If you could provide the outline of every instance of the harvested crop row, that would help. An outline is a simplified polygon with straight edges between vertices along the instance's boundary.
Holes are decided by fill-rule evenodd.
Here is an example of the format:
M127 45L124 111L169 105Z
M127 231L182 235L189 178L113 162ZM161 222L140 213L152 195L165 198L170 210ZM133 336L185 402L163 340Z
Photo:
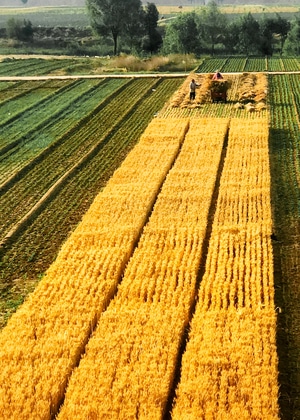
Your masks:
M238 101L240 96L239 92L243 85L243 75L226 75L226 80L230 87L228 90L227 103L219 103L211 104L210 92L212 80L211 79L212 75L208 75L204 78L200 79L201 75L198 80L202 80L202 85L196 92L196 101L191 101L189 106L183 96L184 91L186 96L188 92L188 86L185 82L177 91L163 109L160 114L161 117L168 118L172 117L181 118L185 117L196 118L202 117L219 118L237 117L251 119L261 118L265 120L267 112L266 101L267 79L265 75L256 75L259 82L255 84L254 91L255 99L261 102L247 104L246 106ZM182 97L182 104L181 106L179 100Z
M205 103L207 100L208 95L209 87L211 83L211 74L202 75L195 73L191 73L184 81L178 90L174 93L169 102L167 106L173 108L190 108L190 109L199 107L199 105ZM189 85L194 78L197 87L197 93L195 101L191 101L189 97Z
M201 105L211 101L211 96L210 94L212 89L222 91L226 91L230 88L231 84L231 78L224 80L220 81L216 81L212 80L213 74L207 74L203 75L195 73L191 73L185 80L180 88L174 93L169 102L166 106L173 108L185 108L192 109L199 108ZM196 91L196 98L193 100L190 99L189 90L189 86L192 80L194 80L197 86Z
M148 223L145 227L139 243L129 262L117 294L105 312L101 315L96 332L88 344L86 354L71 379L67 391L64 405L57 419L105 418L110 419L160 419L165 412L169 395L172 389L178 354L195 296L197 285L197 275L202 255L202 249L213 192L215 185L229 119L196 119L190 122L190 127L179 155L162 188ZM171 132L172 119L168 119L166 127ZM155 135L154 143L159 144L159 136Z
M260 73L254 74L244 73L241 78L239 90L239 104L236 104L236 106L244 104L246 109L251 112L258 110L258 111L266 108L267 93L268 85L267 78L265 74Z
M221 179L219 196L208 251L205 273L200 287L197 307L193 318L187 347L183 357L181 377L172 416L174 420L186 418L200 420L229 418L233 420L241 419L274 420L279 418L278 399L276 337L276 317L274 304L273 261L271 240L272 226L270 198L270 177L268 151L268 121L256 120L250 121L232 120L230 126L228 148Z
M188 120L172 120L171 124L156 118L147 128L135 149L130 153L111 179L104 190L99 194L79 225L62 248L56 260L36 289L26 302L12 317L0 335L0 419L27 419L38 418L49 419L57 410L63 396L68 378L74 366L78 363L87 341L99 316L115 292L120 276L138 238L160 187L176 156L188 126Z

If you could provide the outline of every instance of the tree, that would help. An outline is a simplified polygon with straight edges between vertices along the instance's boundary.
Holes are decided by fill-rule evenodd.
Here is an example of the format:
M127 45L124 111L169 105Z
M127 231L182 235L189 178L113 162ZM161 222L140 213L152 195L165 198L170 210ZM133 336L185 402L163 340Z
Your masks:
M235 21L231 21L226 27L224 32L223 39L222 41L224 46L227 53L234 53L238 52L239 36L240 32L240 28L239 24Z
M27 0L21 0L22 2L22 3L26 4L27 2Z
M286 42L284 45L284 49L286 53L292 55L297 54L295 55L300 55L300 19L298 16L291 24L291 28L287 36Z
M145 31L144 21L145 19L145 13L142 7L134 10L131 16L131 19L124 23L124 37L129 45L131 52L134 48L138 51L141 47L142 41Z
M261 52L266 55L272 55L275 43L279 44L279 50L280 54L282 54L285 41L290 30L290 24L287 20L283 18L278 14L276 14L276 18L268 18L264 19L261 23Z
M276 19L273 20L273 25L272 30L273 28L273 34L279 36L280 42L280 54L282 54L285 41L286 41L288 34L291 28L291 26L290 22L283 18L277 13L276 15Z
M194 11L189 13L184 13L179 15L167 26L166 33L164 39L164 51L167 53L182 53L186 54L191 53L198 53L200 50L200 44L199 35L198 20Z
M214 54L215 45L220 42L222 42L225 34L226 30L227 23L226 18L220 11L216 2L211 0L206 7L202 9L200 15L202 27L204 31L204 37L210 45L211 53Z
M116 55L118 50L118 40L121 35L128 36L129 34L129 28L132 28L141 14L142 5L141 0L87 0L87 7L91 21L91 25L98 35L103 36L111 36L114 44L114 55Z
M7 22L7 28L6 26L7 35L9 38L24 41L29 41L32 39L34 31L31 21L24 19L23 21L19 19L10 18Z
M247 54L247 55L259 52L260 40L260 24L256 21L251 13L249 13L241 17L239 21L240 32L239 39L239 46L240 52Z
M145 9L145 36L143 40L143 49L151 53L155 52L159 49L162 44L162 38L161 34L157 31L157 24L159 17L159 13L155 4L148 2Z
M273 19L268 18L264 18L266 19L263 19L260 25L261 37L260 47L260 51L263 55L272 56L273 52L273 46L274 42L273 35Z

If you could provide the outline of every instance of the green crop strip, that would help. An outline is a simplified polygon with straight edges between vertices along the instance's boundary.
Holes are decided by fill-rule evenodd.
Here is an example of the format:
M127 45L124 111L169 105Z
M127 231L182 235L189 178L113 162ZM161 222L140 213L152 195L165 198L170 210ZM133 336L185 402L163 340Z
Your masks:
M124 89L116 95L112 95L107 105L91 119L91 121L76 131L75 140L73 134L56 148L40 162L27 174L8 191L1 197L1 209L6 209L2 225L0 229L1 236L5 234L43 195L53 184L85 154L87 150L93 146L98 140L111 130L111 126L122 119L122 115L128 111L147 91L156 80L150 81L146 79L137 79L132 83L128 83Z
M61 97L59 103L56 102L56 111L50 112L52 108L45 109L46 115L44 121L41 116L39 121L43 121L43 131L38 129L34 130L26 136L26 140L13 150L8 151L0 164L1 171L0 182L13 174L41 152L51 145L69 130L90 112L92 112L99 104L103 100L127 81L120 79L116 79L110 82L94 79L96 80L86 80L81 83L76 85L72 91L68 93L67 97Z
M9 60L11 61L1 63L0 71L0 75L14 76L33 75L40 75L47 74L52 71L56 69L64 67L72 63L73 61L72 59L58 60L31 59L30 59L22 59L18 60Z

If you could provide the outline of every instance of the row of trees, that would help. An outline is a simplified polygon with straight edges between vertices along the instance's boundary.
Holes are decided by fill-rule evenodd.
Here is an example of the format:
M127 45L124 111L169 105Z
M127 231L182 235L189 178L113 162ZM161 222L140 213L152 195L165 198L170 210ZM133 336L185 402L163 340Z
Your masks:
M284 47L292 54L299 54L300 48L300 18L291 23L277 14L275 18L265 17L258 21L250 13L234 20L229 21L224 13L222 14L216 1L211 1L204 7L189 13L182 13L163 27L158 27L159 13L154 3L148 3L144 9L140 0L90 0L86 0L92 27L102 37L112 37L114 44L114 54L118 54L118 42L119 38L126 42L131 51L139 52L144 51L152 53L156 52L160 49L162 53L192 53L199 54L208 52L214 54L216 50L229 54L254 54L271 55L275 52L283 53Z
M250 13L230 21L226 15L222 13L216 1L210 1L207 5L188 13L180 13L176 18L168 20L168 23L158 26L159 13L154 3L149 3L144 7L141 0L86 0L87 7L92 28L98 35L103 44L110 45L113 41L113 50L114 56L122 51L140 54L160 52L164 54L176 53L187 54L192 53L198 55L205 53L213 54L217 53L256 55L271 55L275 52L300 55L300 17L296 17L291 23L278 14L274 17L262 17L259 21ZM18 21L13 18L8 21L7 30L8 37L29 41L33 39L34 29L30 21Z
M152 53L157 51L160 47L162 43L162 37L157 28L157 24L159 17L159 13L154 3L148 3L144 9L141 0L87 0L87 6L92 26L97 33L102 37L112 37L114 45L114 56L118 51L118 41L120 37L126 41L131 50L139 51L143 50Z
M206 7L197 12L186 13L179 16L167 26L164 38L163 48L165 53L174 52L189 53L193 53L199 54L205 52L215 53L216 46L219 50L229 54L244 54L249 55L254 54L271 55L276 51L282 55L286 40L289 38L291 47L292 33L294 37L293 42L294 47L299 44L300 38L297 33L300 27L299 20L291 23L277 14L275 18L271 17L264 17L259 21L255 19L251 13L243 15L235 20L228 21L225 15L221 13L216 3L212 2Z
M19 19L11 18L7 21L7 24L6 31L8 38L21 40L22 41L31 41L33 37L34 31L33 25L32 24L30 20L24 19L23 21Z

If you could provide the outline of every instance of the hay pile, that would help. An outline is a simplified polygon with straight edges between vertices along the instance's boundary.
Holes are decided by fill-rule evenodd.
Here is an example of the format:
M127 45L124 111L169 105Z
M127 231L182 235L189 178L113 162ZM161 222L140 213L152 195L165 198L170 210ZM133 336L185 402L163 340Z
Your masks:
M244 73L241 78L238 94L238 101L240 101L236 104L236 108L245 108L249 112L260 111L266 109L267 95L267 78L265 74L253 73Z
M200 74L192 73L188 75L188 76L180 87L173 95L170 100L169 105L172 108L198 108L202 104L206 103L210 96L211 79L212 75L210 74ZM190 91L189 86L192 80L193 78L197 85L196 92L196 96L195 100L191 101L190 98Z
M229 90L230 85L229 81L224 79L221 79L217 80L211 80L210 89L213 92L218 93L222 93L227 92L228 88Z
M189 86L192 80L193 79L194 79L197 85L201 86L202 84L203 75L198 74L194 73L190 73L183 83L179 88L172 96L169 103L169 106L173 108L179 108L177 107L183 108L188 106L191 102L189 99ZM198 87L196 91L196 99L197 97L198 91L199 87Z

